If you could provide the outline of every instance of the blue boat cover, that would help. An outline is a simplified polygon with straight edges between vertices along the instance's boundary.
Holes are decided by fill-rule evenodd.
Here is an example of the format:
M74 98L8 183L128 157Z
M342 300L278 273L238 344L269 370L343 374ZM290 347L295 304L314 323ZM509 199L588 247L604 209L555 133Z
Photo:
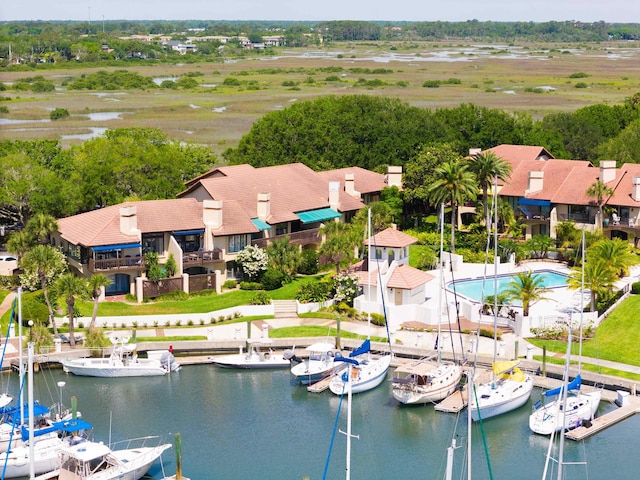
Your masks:
M579 373L574 380L567 384L569 391L574 390L579 390L581 385L581 376ZM564 385L547 391L543 394L547 397L558 395L563 393Z
M370 351L370 340L366 339L358 348L351 352L349 356L352 358L361 355Z
M34 437L36 437L54 432L60 432L71 433L94 428L91 424L81 419L72 419L70 420L55 422L50 426L45 428L41 428L34 431ZM22 434L22 440L26 442L29 438L29 431L27 427L23 425L21 430Z

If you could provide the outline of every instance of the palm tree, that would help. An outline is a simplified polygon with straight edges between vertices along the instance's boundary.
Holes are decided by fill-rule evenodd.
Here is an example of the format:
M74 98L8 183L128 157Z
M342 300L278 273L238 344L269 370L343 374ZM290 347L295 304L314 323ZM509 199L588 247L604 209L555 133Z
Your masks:
M87 296L87 282L71 273L66 273L58 278L55 283L55 290L58 295L64 297L66 305L66 309L69 322L69 336L71 348L75 348L74 321L74 310L76 298Z
M58 224L56 218L50 215L43 213L38 213L29 220L26 225L25 230L36 239L38 243L44 244L51 233L58 232Z
M112 282L106 275L99 273L92 275L89 280L88 285L90 295L94 302L91 320L89 327L91 330L95 325L98 309L99 299L101 295L103 287L106 287L112 283Z
M630 246L626 241L618 238L601 240L590 247L588 257L588 261L602 261L612 269L615 275L619 278L628 274L629 268L640 263L640 260L636 254L631 251Z
M296 273L300 256L300 250L299 246L290 243L289 236L282 238L276 239L267 246L266 251L269 261L270 267L275 269L290 277Z
M54 335L58 334L52 305L49 296L48 287L55 279L66 267L63 256L53 247L46 245L38 245L26 252L23 258L21 264L27 274L31 273L35 275L40 283L49 313L49 321L52 326L54 331Z
M511 164L499 157L494 153L489 150L474 157L470 161L470 170L475 174L478 185L482 191L482 200L484 211L484 220L488 230L491 223L489 216L488 190L496 178L504 182L510 176L512 169Z
M605 183L598 179L595 183L594 183L587 189L586 194L590 197L595 198L595 202L598 207L599 219L597 227L602 230L603 210L603 206L606 200L614 193L613 189L605 184Z
M542 285L544 280L542 276L534 274L532 271L518 273L509 284L509 288L504 292L510 300L519 300L522 302L523 316L527 317L531 306L538 301L548 299L543 295L550 290Z
M320 256L327 262L334 263L336 267L336 273L340 273L341 264L345 259L349 263L354 256L355 248L362 243L361 230L356 226L339 222L326 222L320 229L320 234L325 236L325 239L320 247L319 252Z
M434 171L435 180L428 189L430 201L434 204L439 205L443 203L449 203L451 207L451 252L455 253L455 231L457 216L457 207L462 204L467 200L473 200L476 198L477 186L475 175L468 169L467 165L458 160L453 160L443 164Z
M605 261L598 259L590 259L584 264L584 287L590 291L590 311L596 311L598 297L612 290L617 277L613 268ZM569 276L567 282L569 288L577 290L582 288L582 269L579 267L574 267L573 271Z
M8 240L7 239L6 247L8 251L14 254L20 259L24 256L26 252L35 246L36 244L33 239L33 237L24 230L20 230L11 234Z

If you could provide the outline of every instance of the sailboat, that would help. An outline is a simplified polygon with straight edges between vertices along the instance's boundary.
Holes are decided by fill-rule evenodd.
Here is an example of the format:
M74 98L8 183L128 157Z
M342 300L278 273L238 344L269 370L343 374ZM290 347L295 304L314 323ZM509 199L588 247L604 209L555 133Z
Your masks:
M381 356L377 358L373 358L370 353L370 336L348 356L351 358L359 359L356 367L350 368L352 375L350 378L346 379L343 374L339 372L333 375L329 385L330 391L339 396L349 389L349 393L359 393L370 390L380 385L385 379L393 357L392 352ZM371 211L369 208L368 213L367 231L368 237L368 278L369 300L371 302L371 266L372 262L375 258L371 248ZM369 307L368 318L369 333L371 329L371 313ZM382 291L383 305L384 307L384 291ZM379 282L381 289L385 288Z
M493 311L494 317L494 355L490 380L476 385L474 381L471 398L469 400L469 413L474 421L480 421L512 411L524 405L530 397L533 387L533 380L531 376L521 371L518 367L519 361L497 361L497 300L498 296L497 275L498 246L497 239L497 176L494 185L493 205L494 211L494 307Z
M394 376L391 380L392 386L392 394L395 399L403 404L423 404L437 402L446 398L455 391L462 377L462 369L460 365L453 362L442 362L439 347L438 350L437 362L433 362L430 358L425 358L398 366L394 372ZM444 233L444 205L442 203L440 217L440 279L438 317L438 339L440 335L444 290L443 253Z
M598 389L588 391L582 390L582 381L580 372L573 381L569 382L569 361L572 338L572 327L570 321L568 327L567 350L563 386L547 391L543 394L545 398L556 397L553 401L543 404L537 402L532 413L529 418L529 427L535 434L548 435L558 431L570 430L590 421L594 418L600 402L602 392ZM583 295L584 287L585 243L583 230L582 235L582 271L580 317L580 337L582 334L582 325L584 305Z

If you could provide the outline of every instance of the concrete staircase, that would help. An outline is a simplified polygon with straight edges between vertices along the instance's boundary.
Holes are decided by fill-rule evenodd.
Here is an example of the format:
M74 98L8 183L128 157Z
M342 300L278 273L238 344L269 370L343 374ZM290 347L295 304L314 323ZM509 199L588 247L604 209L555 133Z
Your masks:
M273 300L272 302L274 306L274 312L275 318L298 318L297 309L297 302L294 300Z

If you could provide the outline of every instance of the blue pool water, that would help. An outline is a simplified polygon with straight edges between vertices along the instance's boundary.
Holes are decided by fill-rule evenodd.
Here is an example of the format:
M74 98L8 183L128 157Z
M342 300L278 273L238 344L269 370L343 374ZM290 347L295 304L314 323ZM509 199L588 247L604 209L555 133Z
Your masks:
M455 283L455 293L466 297L479 303L483 298L494 294L494 276L489 276L485 279L480 278L476 279L469 279L457 280L448 284L447 289L453 292ZM542 286L549 288L566 287L567 275L556 271L548 270L535 271L535 275L539 275L543 279ZM499 275L497 278L497 288L498 292L508 289L511 282L517 275L515 274Z

